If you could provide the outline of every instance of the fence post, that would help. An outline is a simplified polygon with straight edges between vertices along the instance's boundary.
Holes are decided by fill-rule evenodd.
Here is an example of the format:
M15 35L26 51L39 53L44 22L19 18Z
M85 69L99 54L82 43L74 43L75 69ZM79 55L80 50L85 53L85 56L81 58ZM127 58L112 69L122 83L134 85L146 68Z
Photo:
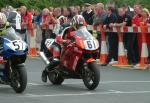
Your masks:
M100 24L99 29L100 27L101 39L101 48L100 55L99 64L104 64L106 61L108 54L108 52L106 42L105 32L102 24L101 26Z
M123 33L121 31L121 26L116 26L116 28L118 35L118 44L119 42L118 49L118 63L111 66L123 67L127 67L131 65L128 65L127 59L124 47L123 42Z
M142 41L142 47L141 52L140 63L134 67L137 69L142 69L142 70L147 68L148 64L147 66L148 51L146 40L146 34L148 30L148 29L145 25L144 27L144 23L140 23L141 32L142 38L141 37Z

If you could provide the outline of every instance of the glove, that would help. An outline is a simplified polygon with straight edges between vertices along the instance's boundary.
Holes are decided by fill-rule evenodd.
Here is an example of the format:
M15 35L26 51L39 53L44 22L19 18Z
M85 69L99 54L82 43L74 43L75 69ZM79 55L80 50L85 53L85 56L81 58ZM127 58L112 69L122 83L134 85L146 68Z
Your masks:
M68 46L66 45L70 44L71 41L69 40L64 40L63 42L63 46Z

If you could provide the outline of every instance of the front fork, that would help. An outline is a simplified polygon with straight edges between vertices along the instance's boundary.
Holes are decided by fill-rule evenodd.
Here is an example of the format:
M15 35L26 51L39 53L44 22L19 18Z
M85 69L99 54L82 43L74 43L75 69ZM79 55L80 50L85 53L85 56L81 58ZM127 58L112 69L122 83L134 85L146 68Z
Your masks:
M5 65L6 72L7 80L9 80L10 81L12 77L12 72L13 72L12 68L12 64L11 60L8 60L6 64Z
M82 76L85 76L86 74L87 69L88 71L88 63L94 62L97 61L93 58L87 58L86 57L85 62L83 65L84 70L83 68L82 71Z

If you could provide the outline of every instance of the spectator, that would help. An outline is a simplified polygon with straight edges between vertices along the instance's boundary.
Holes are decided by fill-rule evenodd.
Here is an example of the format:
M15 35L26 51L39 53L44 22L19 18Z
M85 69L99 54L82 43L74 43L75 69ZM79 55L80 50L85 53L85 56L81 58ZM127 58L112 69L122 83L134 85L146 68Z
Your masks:
M69 15L69 12L67 7L63 7L62 10L62 15L66 17L70 16Z
M106 33L106 34L108 38L109 51L107 59L105 63L101 65L104 66L108 65L111 60L114 59L116 61L117 61L118 53L118 38L117 33L109 33L111 32ZM108 7L106 10L107 14L107 17L104 23L104 25L105 23L104 28L109 29L111 29L114 25L115 22L116 24L117 18L117 17L115 13L113 13L113 8L112 7Z
M31 31L32 27L32 23L33 17L32 13L27 11L27 8L25 6L21 6L20 11L21 9L21 17L22 15L21 20L22 18L21 25L23 33L22 36L23 34L23 39L27 42L29 43L29 36L33 35L32 34Z
M49 11L46 7L44 10L43 8L42 15L42 21L40 25L42 30L42 36L41 49L40 50L41 52L45 50L46 49L45 46L46 34L46 30L50 29L49 28Z
M0 11L5 14L6 10L5 8L1 8Z
M116 26L131 26L132 24L132 18L128 15L126 15L126 11L122 8L118 8L118 16Z
M91 8L91 4L87 3L85 3L85 7L86 11L84 12L82 13L84 14L82 14L85 20L88 25L92 25L93 24L94 12Z
M129 7L131 6L124 5L122 6L123 10L127 13L125 14L131 17L129 18L133 18L134 14L134 12L133 8Z
M148 26L150 24L149 11L148 9L144 8L143 10L142 8L141 19L141 23L145 24L144 25L144 26ZM150 62L150 34L146 34L146 40L149 51L148 62ZM139 41L138 48L140 53L141 53L142 45L142 39L137 40ZM141 34L139 38L142 38L142 36Z
M147 23L147 26L150 27L150 14L148 9L144 8L143 11L142 15L144 16L144 14L146 18L147 16L147 21L146 19ZM150 34L147 34L146 37L146 39L148 47L149 54L148 59L148 64L150 64Z
M55 8L53 14L56 20L56 25L54 29L54 33L55 35L59 34L60 26L60 20L59 19L61 18L62 14L61 8Z
M49 7L49 12L53 12L54 8L53 7Z
M71 5L70 10L72 17L75 15L74 12L74 6L72 6Z
M100 3L99 3L97 4L96 4L94 12L95 12L95 14L93 20L93 25L96 26L103 25L105 20L107 16L106 12L104 10L104 4ZM97 32L97 38L99 42L99 46L100 44L101 45L101 37L100 32ZM100 53L99 52L99 54L100 54ZM101 47L101 46L100 46L100 47Z
M132 36L130 37L132 40L133 45L134 43L134 55L133 53L132 57L135 63L138 63L139 61L140 56L140 52L138 48L138 44L140 44L141 34L133 33L132 32ZM133 18L132 19L132 25L133 27L140 26L141 18L142 9L141 5L137 4L135 4L134 7L134 12L135 14Z
M80 12L80 7L79 6L75 6L74 9L74 15L78 15Z
M36 29L36 44L37 42L36 46L38 49L39 50L40 50L40 46L42 37L41 33L42 35L42 32L40 28L40 24L42 21L42 14L41 10L37 8L36 10L35 8L35 13L34 17L35 15L34 20L34 26Z
M98 3L95 8L95 15L93 21L93 25L98 26L99 24L103 24L107 16L107 15L104 10L104 5L102 3Z
M105 8L106 6L106 8L111 7L114 9L115 7L115 2L111 1L106 2Z
M134 42L133 44L134 40L132 38L132 33L124 33L123 35L123 39L124 45L127 50L127 56L129 65L130 64L135 64L135 61L133 57L135 53L134 52ZM127 15L125 9L123 8L118 8L118 19L116 24L114 25L119 26L131 26L132 24L132 20L131 16Z
M73 16L71 12L71 9L69 8L67 8L68 12L68 17L67 18L69 23L72 19L73 17Z
M80 14L83 15L83 12L87 11L86 10L84 5L83 7L82 5Z
M53 14L56 19L60 17L62 15L61 10L61 8L54 8Z
M34 20L34 24L39 26L42 20L42 14L41 10L37 8L36 10L35 8L35 14L34 12L35 19Z
M81 13L81 9L80 6L75 6L76 10L77 9L79 15Z
M142 9L141 5L136 5L138 4L134 5L134 12L135 14L132 20L132 24L134 24L131 26L139 26L140 24L139 25L141 16Z

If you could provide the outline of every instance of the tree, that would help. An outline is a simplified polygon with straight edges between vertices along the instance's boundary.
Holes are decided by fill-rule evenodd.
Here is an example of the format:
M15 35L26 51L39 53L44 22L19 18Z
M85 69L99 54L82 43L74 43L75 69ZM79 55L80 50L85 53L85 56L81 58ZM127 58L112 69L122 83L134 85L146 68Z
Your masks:
M93 4L99 2L107 3L105 2L110 1L116 2L119 5L123 4L127 4L132 6L133 4L137 2L141 4L143 6L149 9L150 9L150 5L149 7L150 3L149 0L0 0L0 7L3 7L7 5L11 5L15 7L20 7L18 6L24 5L28 7L29 8L39 8L43 9L43 8L52 6L55 7L59 6L60 7L65 6L80 5L80 6L87 2Z

